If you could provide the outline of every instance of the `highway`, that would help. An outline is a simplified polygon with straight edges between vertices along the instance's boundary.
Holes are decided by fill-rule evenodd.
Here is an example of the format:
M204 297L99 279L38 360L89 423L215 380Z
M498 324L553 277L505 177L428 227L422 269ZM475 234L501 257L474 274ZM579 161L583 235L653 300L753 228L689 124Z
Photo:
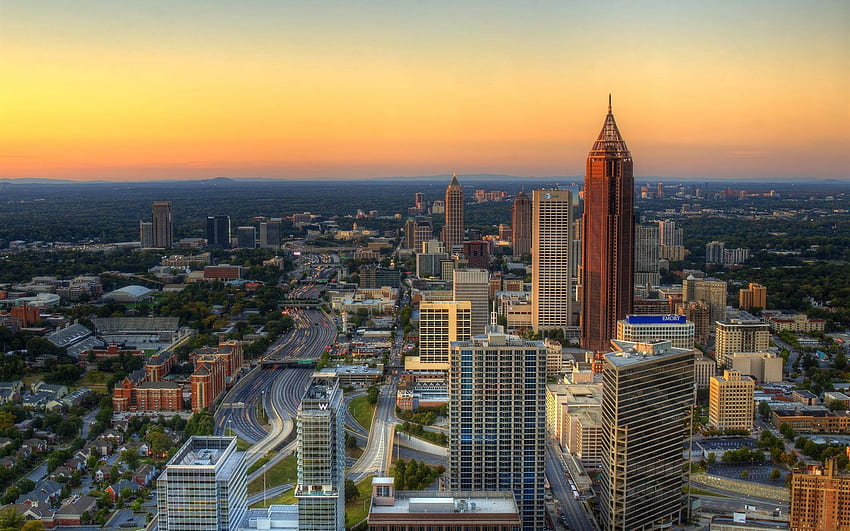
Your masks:
M583 531L596 531L596 526L592 519L585 510L582 502L575 500L561 464L560 456L550 443L547 443L545 465L546 475L549 481L554 498L560 502L566 516L569 529Z

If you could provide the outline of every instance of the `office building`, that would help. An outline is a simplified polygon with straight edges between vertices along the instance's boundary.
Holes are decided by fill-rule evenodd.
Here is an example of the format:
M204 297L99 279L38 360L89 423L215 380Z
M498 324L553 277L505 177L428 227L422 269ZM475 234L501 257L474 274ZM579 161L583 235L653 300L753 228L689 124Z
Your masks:
M375 265L364 265L359 268L359 278L358 287L366 289L373 289L385 287L399 288L400 284L401 273L398 269L385 268Z
M231 221L229 216L207 216L207 246L213 248L218 248L225 249L230 247L231 243Z
M732 369L746 375L754 377L759 384L783 382L783 375L784 359L771 352L734 352L731 356L731 365Z
M668 340L649 344L633 344L622 351L605 354L604 359L602 411L603 459L600 499L601 527L604 531L625 531L654 530L680 522L684 509L682 486L685 480L683 446L688 436L688 428L694 397L694 363L692 351L673 348Z
M453 270L453 301L468 301L471 306L471 332L472 336L484 333L489 319L489 272L482 269Z
M841 531L850 529L850 473L839 470L836 459L826 459L823 466L810 466L806 472L796 471L792 474L791 487L790 530L795 531L813 531L834 530Z
M659 256L660 251L659 236L659 228L656 226L647 226L639 225L635 227L635 245L634 249L635 257L635 275L634 280L636 286L658 286L660 283Z
M434 237L432 223L430 219L417 219L415 222L413 240L413 249L419 250L423 243L433 239Z
M709 389L710 379L716 375L717 367L715 360L703 356L698 349L695 353L696 357L694 362L695 366L694 376L697 389Z
M627 315L625 319L617 322L617 333L616 337L618 340L642 343L663 340L670 340L673 347L679 348L690 349L694 348L694 324L688 321L684 316L678 315Z
M532 325L535 331L560 329L564 330L571 325L574 301L572 277L571 273L576 256L573 252L573 212L572 195L570 190L533 190L532 195Z
M415 208L420 211L424 211L427 206L425 200L425 194L422 192L415 192L414 204Z
M468 301L450 301L445 302L424 302L420 303L419 338L419 362L442 371L448 369L450 342L469 340L472 336L471 332L472 320L472 304Z
M708 278L702 279L689 275L683 282L683 302L704 301L707 303L710 309L710 325L726 318L727 286L727 282Z
M451 253L454 246L460 245L463 241L464 233L464 193L454 173L446 191L445 196L445 223L442 234L442 240L447 250Z
M486 335L475 337L471 340L452 342L449 375L449 489L467 491L513 491L525 530L545 529L544 487L546 348L543 342L526 340L505 334L502 327L491 325Z
M342 413L342 393L335 372L317 372L302 399L296 415L297 433L297 483L295 489L295 496L297 500L299 529L318 531L337 531L345 528L345 515L344 476L345 468L344 417Z
M467 241L463 242L463 254L468 262L468 267L488 270L490 257L490 242L483 240L477 240L475 241Z
M167 463L163 472L156 481L158 520L158 530L163 531L229 531L237 529L247 508L246 472L247 466L243 452L237 451L237 437L192 436Z
M719 430L736 429L751 430L753 425L754 403L754 382L751 378L736 371L724 370L722 376L716 376L710 379L709 394L709 423L712 428Z
M584 191L584 200L582 249L581 346L589 350L606 351L609 340L616 335L616 323L632 311L634 276L634 185L632 157L617 127L612 111L609 97L608 113L601 131L587 157Z
M520 191L515 200L512 207L512 248L514 256L522 256L530 253L532 244L532 204L528 197L524 191Z
M141 221L139 226L140 234L140 242L141 248L146 249L154 248L153 225L151 222L145 222Z
M769 325L762 320L753 318L745 319L734 318L727 321L720 321L716 323L716 336L715 355L719 368L731 368L734 353L747 352L767 352L770 342L770 332Z
M266 222L261 222L259 225L259 248L279 249L281 240L281 223L279 219L273 219Z
M153 247L158 248L168 248L172 247L174 239L173 230L172 203L169 201L155 201L152 206L152 220L153 242Z
M241 226L237 228L237 247L240 249L254 249L257 247L256 228L252 226Z

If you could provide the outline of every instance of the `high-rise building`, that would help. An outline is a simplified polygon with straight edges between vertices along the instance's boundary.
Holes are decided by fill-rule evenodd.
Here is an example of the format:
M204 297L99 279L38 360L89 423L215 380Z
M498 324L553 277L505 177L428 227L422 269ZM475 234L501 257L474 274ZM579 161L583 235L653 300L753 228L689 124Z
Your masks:
M439 370L448 370L449 348L451 341L463 341L471 339L472 313L472 304L468 301L446 301L444 302L424 302L420 303L419 340L419 356L421 364L427 364Z
M231 244L231 221L229 216L207 216L207 246L213 248L229 248Z
M425 194L422 192L416 192L415 195L415 201L414 199L415 208L419 209L420 211L424 211L426 207L425 200Z
M241 226L237 228L237 247L241 249L254 249L257 247L256 228L252 226Z
M442 239L448 251L451 252L453 247L462 243L464 235L464 194L455 174L453 174L452 179L446 190L445 197L445 224L443 228Z
M488 323L489 313L489 272L482 269L453 270L453 301L469 301L471 305L471 332L472 336L484 333Z
M725 243L721 241L711 241L706 246L706 264L723 264Z
M694 323L694 338L695 342L701 345L705 345L712 330L711 325L711 314L710 307L706 301L696 301L684 302L676 304L678 314L685 316L688 321Z
M770 329L767 323L759 319L742 319L734 318L727 321L720 321L716 322L715 355L718 367L731 368L734 354L742 352L764 352L768 350L770 339Z
M584 192L582 267L581 346L591 350L607 350L608 341L616 334L616 322L631 313L634 281L634 185L632 157L617 127L612 111L609 97L608 113L602 129L587 157Z
M421 248L422 243L432 240L434 236L432 223L430 218L416 219L415 221L413 241L414 248L418 253Z
M512 247L514 256L522 256L530 253L532 244L532 204L528 197L524 191L520 191L515 200L512 207Z
M602 424L603 467L600 502L602 529L606 531L632 531L657 529L679 521L684 508L682 490L685 474L682 448L688 434L688 423L694 398L694 360L692 352L673 348L668 341L646 344L636 344L628 350L606 354L603 377Z
M690 274L683 282L683 301L687 302L703 300L709 305L710 311L710 323L713 324L726 318L727 286L727 282L715 279L699 279Z
M694 345L694 324L690 322L682 315L627 315L625 319L617 322L617 340L642 343L663 340L670 340L674 348L692 349Z
M335 372L317 372L302 399L297 411L297 481L295 496L297 500L299 529L319 531L337 531L345 528L345 501L344 474L345 468L344 417L341 410L342 394Z
M796 471L792 474L791 487L790 530L797 531L850 530L850 473L839 471L837 459L826 459L823 466L810 466L806 472Z
M246 472L247 466L243 452L237 451L237 437L192 436L168 462L156 482L158 521L158 528L163 531L229 531L238 528L247 508Z
M572 324L573 303L574 299L572 277L573 264L576 259L573 249L573 212L572 193L568 190L533 190L532 195L532 325L535 331L544 330L564 330Z
M635 227L635 275L634 280L636 286L657 286L660 284L659 257L660 248L659 239L659 228L656 226L645 226L639 225Z
M279 249L281 240L281 223L279 219L271 219L270 221L259 223L259 248Z
M766 309L767 295L767 291L766 287L757 283L749 283L749 287L739 290L739 308L743 310L750 310L754 308Z
M172 202L168 201L154 201L152 207L153 247L160 248L171 248L174 240L173 231Z
M140 242L141 248L146 249L154 248L153 228L153 224L149 222L140 221Z
M487 334L468 341L452 342L449 376L449 486L450 490L481 491L513 491L523 522L523 529L538 530L545 528L544 489L546 348L542 341L531 341L505 334L500 326L490 326Z
M676 223L672 221L658 221L659 231L660 248L659 252L660 258L672 261L684 261L685 251L683 244L683 229L676 226Z
M754 382L751 378L736 371L724 370L722 376L711 377L709 385L709 422L712 427L718 430L737 429L751 430L753 425L754 405Z

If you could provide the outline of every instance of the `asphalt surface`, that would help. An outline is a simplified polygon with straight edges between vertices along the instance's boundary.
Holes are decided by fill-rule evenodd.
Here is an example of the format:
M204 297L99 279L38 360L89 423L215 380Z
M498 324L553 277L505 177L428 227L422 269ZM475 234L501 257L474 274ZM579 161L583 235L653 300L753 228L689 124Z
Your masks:
M546 474L553 495L560 503L570 529L582 531L593 531L597 529L592 519L585 510L582 502L575 499L565 475L558 452L549 444L547 443L545 464Z

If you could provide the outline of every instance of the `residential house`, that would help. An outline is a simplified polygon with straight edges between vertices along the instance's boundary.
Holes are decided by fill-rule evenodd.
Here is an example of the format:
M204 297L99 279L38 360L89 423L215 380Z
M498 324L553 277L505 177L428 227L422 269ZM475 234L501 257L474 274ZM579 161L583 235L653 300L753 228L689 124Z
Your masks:
M122 479L107 487L104 491L110 494L113 503L117 502L124 489L130 489L134 494L141 488L139 484L133 481Z
M31 491L20 495L15 503L24 503L30 505L48 505L57 503L60 498L62 489L62 485L55 481L47 479L39 482L36 485Z
M59 509L55 512L53 520L54 525L61 525L72 526L81 525L83 514L92 515L98 509L97 501L94 497L82 495L73 497Z
M144 464L139 467L134 473L132 479L134 481L143 487L147 487L156 476L156 468L151 464Z
M33 438L22 441L20 449L26 457L34 453L38 453L45 452L48 447L47 441L40 439Z

